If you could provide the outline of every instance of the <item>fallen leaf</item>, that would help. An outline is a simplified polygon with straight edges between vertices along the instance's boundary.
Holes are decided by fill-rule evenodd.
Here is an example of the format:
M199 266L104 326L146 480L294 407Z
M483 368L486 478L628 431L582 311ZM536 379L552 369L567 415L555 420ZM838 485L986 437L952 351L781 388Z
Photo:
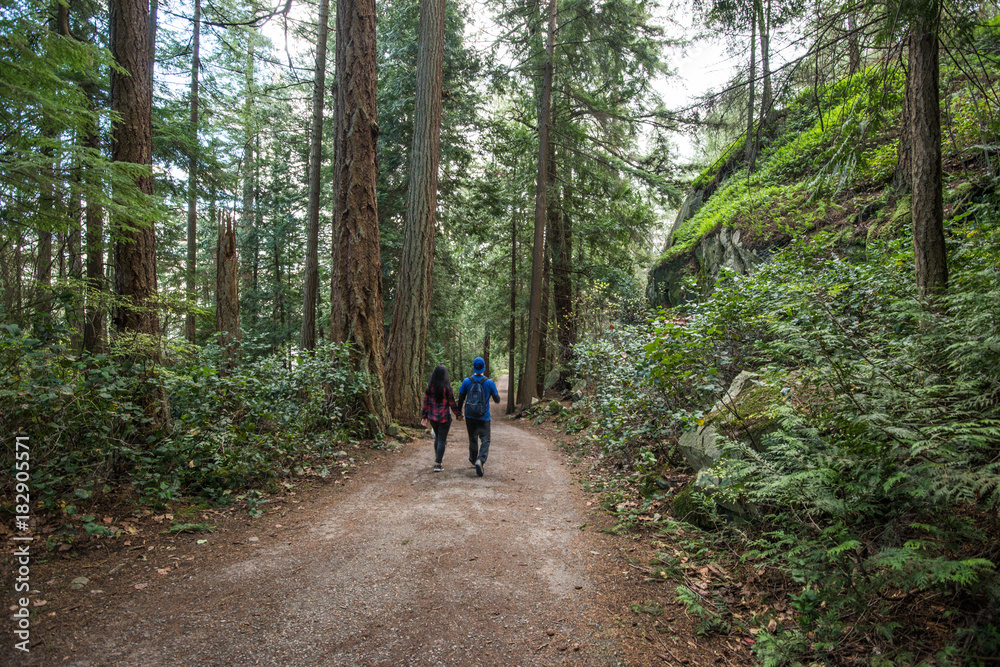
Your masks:
M167 568L157 568L157 573L161 575L165 575L169 573L171 569Z
M777 628L777 623L776 621L773 617L769 622L767 626L767 629L769 633L773 633L775 632Z
M43 606L47 604L47 600L34 600L32 604L33 604L34 607L39 607Z
M102 519L104 524L111 524L112 522L112 517L108 516L107 516Z
M141 590L145 589L148 585L147 583L138 583L133 586L137 590Z

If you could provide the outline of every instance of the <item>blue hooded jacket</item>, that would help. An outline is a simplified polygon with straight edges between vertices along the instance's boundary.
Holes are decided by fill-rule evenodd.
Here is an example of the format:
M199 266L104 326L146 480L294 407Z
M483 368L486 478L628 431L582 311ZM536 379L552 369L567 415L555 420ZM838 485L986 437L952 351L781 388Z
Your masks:
M473 381L471 377L466 377L459 388L458 407L462 410L469 390ZM493 380L488 378L483 383L483 387L488 394L493 398L493 401L499 404L500 400L497 388ZM485 372L485 362L481 357L477 357L473 363L473 375L478 383ZM487 407L486 414L479 419L483 421L491 421L489 401L487 401Z

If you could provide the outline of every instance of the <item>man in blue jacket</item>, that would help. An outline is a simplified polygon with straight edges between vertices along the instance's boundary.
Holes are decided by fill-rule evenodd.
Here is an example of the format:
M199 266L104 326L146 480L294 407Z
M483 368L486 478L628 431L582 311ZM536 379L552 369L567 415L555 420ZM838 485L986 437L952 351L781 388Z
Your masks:
M490 399L499 404L500 400L497 388L493 380L485 377L485 362L480 356L473 361L473 375L464 379L459 390L458 405L459 412L465 407L465 418L469 439L469 460L475 468L478 476L484 476L483 468L488 457L490 442Z

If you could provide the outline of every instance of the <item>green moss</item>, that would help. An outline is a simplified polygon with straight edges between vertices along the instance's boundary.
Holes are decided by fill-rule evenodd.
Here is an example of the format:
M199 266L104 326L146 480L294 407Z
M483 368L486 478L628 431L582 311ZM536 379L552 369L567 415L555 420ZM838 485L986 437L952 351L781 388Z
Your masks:
M695 498L691 488L689 486L677 494L674 499L672 505L673 513L676 518L696 526L705 530L709 530L714 527L714 523Z

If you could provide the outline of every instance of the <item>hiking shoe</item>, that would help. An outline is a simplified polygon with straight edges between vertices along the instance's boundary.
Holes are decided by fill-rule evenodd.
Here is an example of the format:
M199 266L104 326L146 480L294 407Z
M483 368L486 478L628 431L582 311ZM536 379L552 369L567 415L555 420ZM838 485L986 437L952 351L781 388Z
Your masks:
M481 459L477 459L473 464L476 470L477 476L482 477L484 473L483 467L484 463Z
M442 472L443 470L442 464L438 463L436 463L433 468L433 472Z

